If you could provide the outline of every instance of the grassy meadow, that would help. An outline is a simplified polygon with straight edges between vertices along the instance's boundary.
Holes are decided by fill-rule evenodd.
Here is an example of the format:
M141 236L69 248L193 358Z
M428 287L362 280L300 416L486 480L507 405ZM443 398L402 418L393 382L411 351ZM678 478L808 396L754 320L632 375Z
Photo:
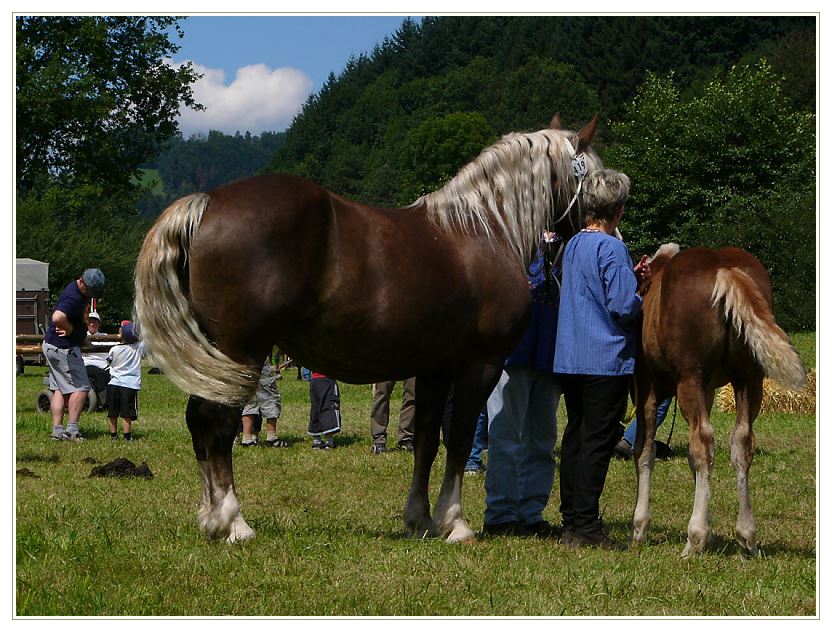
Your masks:
M686 457L686 423L678 416L671 443L676 456L655 466L652 500L653 522L647 545L630 551L570 550L553 541L495 537L467 545L404 538L401 514L412 468L410 453L371 455L369 428L370 386L342 385L343 432L336 438L336 451L311 450L305 433L308 416L308 383L296 380L295 370L285 371L279 384L284 402L278 432L294 444L289 449L234 448L236 483L245 518L258 533L254 540L234 545L209 541L198 531L195 518L200 486L184 415L186 397L162 375L144 375L134 444L110 441L104 413L82 414L81 428L87 440L81 444L51 443L48 415L36 413L35 401L45 370L31 365L16 380L16 616L612 616L816 616L816 420L814 415L762 414L755 424L758 449L751 472L752 498L761 551L759 559L742 558L732 537L738 501L728 442L733 419L715 409L716 455L711 507L715 544L701 556L681 560L694 489ZM628 539L635 486L633 463L614 460L601 503L606 521L616 539ZM89 478L91 468L119 457L149 464L153 479ZM464 511L475 531L481 529L484 506L483 476L464 477ZM808 367L815 367L815 335L793 337ZM401 387L397 386L391 411L390 444L394 443ZM545 518L557 523L557 481ZM432 479L434 501L444 457L441 451ZM657 434L665 441L671 425L669 419ZM566 425L562 404L558 431Z

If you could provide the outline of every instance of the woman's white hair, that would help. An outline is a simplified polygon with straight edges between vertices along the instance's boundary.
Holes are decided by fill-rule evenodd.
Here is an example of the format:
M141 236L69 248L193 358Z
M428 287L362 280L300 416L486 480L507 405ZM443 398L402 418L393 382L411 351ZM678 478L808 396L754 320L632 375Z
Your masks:
M610 169L601 169L587 175L583 185L581 196L581 205L585 221L593 220L605 223L611 221L620 207L628 200L630 188L630 179L626 174Z

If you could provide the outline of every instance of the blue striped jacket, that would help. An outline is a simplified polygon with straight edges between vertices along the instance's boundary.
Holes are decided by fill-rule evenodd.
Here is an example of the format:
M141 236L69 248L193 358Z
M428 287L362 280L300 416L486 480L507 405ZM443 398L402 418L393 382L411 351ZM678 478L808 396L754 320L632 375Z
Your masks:
M642 301L637 292L637 281L627 246L619 239L601 232L581 231L570 240L565 248L554 369L556 373L613 376L633 374Z

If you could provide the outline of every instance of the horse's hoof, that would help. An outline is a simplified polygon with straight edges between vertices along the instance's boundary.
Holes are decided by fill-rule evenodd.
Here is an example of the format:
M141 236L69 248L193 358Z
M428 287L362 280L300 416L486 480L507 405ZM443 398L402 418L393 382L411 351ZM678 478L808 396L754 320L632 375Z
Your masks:
M760 556L760 551L756 545L749 545L743 542L739 541L738 542L741 552L744 557L751 558L755 558Z
M436 537L432 527L406 525L405 530L406 538L422 540Z
M233 525L226 539L226 542L232 544L236 542L249 540L255 538L256 532L243 521L242 525Z
M702 545L694 545L689 541L688 541L681 555L682 558L686 558L695 555L697 555L703 552L705 547Z
M460 520L455 522L453 528L446 538L446 542L451 543L472 543L476 541L476 535L465 522Z

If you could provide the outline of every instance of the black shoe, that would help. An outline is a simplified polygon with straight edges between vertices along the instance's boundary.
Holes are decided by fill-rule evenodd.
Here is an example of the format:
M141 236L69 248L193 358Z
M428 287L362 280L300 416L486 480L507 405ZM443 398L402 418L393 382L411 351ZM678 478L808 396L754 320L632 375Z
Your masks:
M626 440L622 438L619 442L614 449L614 456L621 459L628 460L632 457L632 447Z
M397 449L398 451L409 452L414 452L414 448L412 442L413 441L403 441L398 443Z
M375 455L387 453L388 452L387 448L385 444L373 444L371 448L371 453Z
M596 547L608 550L624 551L628 548L626 544L618 543L609 536L604 529L594 529L590 531L572 531L569 540L569 545L573 548Z
M319 438L315 438L312 442L311 447L314 449L323 449L325 444L325 442Z
M533 535L517 522L508 522L493 524L483 524L483 534L490 536L506 536L527 537Z
M522 525L522 528L526 530L531 535L535 537L543 538L560 539L562 535L562 528L558 525L553 525L546 520L542 520L531 524Z
M255 447L259 444L256 440L251 440L253 441L246 442L242 442L241 441L240 446L244 448Z
M331 439L326 440L321 447L322 449L327 450L334 449L335 447L334 438L329 438Z
M265 447L274 448L287 448L291 445L286 441L280 439L274 438L276 439L266 440L265 443Z

